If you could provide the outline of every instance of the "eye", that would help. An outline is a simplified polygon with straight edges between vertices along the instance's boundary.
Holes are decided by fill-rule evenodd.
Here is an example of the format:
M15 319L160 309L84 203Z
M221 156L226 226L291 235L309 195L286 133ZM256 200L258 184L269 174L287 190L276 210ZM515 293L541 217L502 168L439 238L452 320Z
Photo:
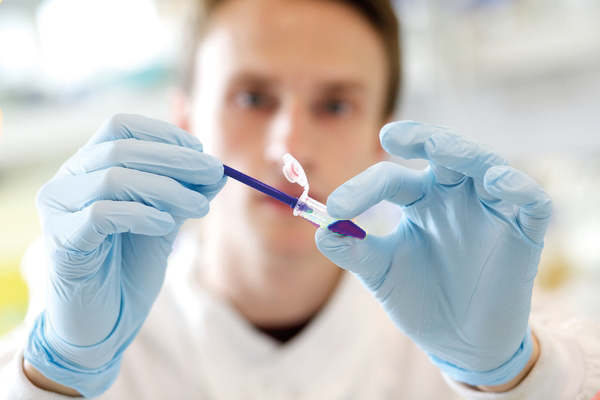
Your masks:
M346 101L340 100L329 100L324 102L322 106L322 111L325 115L336 116L343 116L347 115L352 111L352 107L350 103Z
M273 106L274 100L269 96L263 93L256 91L244 91L237 94L235 98L236 104L241 107L247 109L268 109Z

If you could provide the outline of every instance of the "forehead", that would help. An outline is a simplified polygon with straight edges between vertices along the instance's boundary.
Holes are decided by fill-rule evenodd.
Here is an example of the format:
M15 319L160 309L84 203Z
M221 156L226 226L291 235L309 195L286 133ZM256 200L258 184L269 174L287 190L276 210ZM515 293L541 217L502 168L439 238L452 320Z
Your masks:
M266 74L277 79L312 80L367 80L374 86L383 86L386 74L385 52L382 41L367 19L352 7L339 1L325 0L229 0L218 7L211 19L208 32L199 50L199 65L201 69L214 69L218 66L201 64L223 62L217 68L249 73Z

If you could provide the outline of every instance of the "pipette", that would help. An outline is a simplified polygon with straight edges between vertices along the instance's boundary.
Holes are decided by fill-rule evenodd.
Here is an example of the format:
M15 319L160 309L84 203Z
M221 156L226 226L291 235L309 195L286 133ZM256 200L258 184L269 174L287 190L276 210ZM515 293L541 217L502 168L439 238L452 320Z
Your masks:
M309 197L308 194L309 187L307 178L301 165L293 156L287 153L284 157L284 163L283 172L285 177L292 183L297 183L302 186L304 190L300 198L293 197L260 181L249 176L224 164L224 174L272 197L290 206L293 210L293 215L303 217L315 225L326 228L336 233L346 236L362 239L366 238L366 232L350 220L338 220L330 216L325 205Z

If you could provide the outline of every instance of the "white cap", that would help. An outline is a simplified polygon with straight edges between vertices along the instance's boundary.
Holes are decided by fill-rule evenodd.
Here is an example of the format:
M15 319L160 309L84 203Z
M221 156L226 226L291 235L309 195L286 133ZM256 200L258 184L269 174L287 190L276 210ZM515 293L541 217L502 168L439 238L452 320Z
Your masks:
M292 183L297 183L303 187L304 189L308 189L308 181L305 173L302 167L298 161L291 155L288 153L283 156L284 165L283 168L283 173L287 180Z

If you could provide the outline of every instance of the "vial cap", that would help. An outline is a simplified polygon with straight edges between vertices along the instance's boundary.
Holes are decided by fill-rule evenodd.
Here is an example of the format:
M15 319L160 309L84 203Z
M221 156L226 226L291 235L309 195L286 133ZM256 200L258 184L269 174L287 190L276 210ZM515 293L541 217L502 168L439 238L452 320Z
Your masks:
M283 156L284 165L283 168L283 173L287 180L292 183L297 183L304 188L308 187L308 183L306 175L302 167L298 161L288 153Z

